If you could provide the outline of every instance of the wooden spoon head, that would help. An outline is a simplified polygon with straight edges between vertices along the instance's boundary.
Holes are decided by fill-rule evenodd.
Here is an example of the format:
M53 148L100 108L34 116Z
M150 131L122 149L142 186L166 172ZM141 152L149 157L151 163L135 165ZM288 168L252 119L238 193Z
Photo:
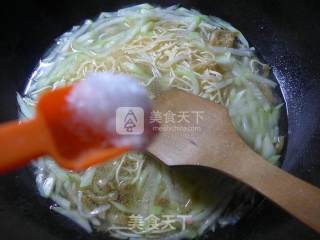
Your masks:
M220 105L177 89L173 89L164 93L155 99L154 107L156 112L159 111L164 117L161 123L161 127L158 135L154 142L148 147L148 151L155 156L168 165L199 165L213 167L215 163L219 169L218 163L224 163L224 160L237 159L237 155L249 148L236 133L226 108ZM174 116L174 119L168 119L168 115ZM183 119L182 115L186 116Z

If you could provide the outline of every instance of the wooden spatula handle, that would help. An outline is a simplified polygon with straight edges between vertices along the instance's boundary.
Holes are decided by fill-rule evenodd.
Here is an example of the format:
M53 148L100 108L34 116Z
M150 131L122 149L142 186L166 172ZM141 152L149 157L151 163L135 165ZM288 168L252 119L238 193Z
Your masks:
M276 167L264 160L250 149L249 148L247 154L238 155L243 159L239 159L239 165L231 167L225 166L224 168L227 174L231 175L256 190L282 208L310 227L320 233L320 189Z
M0 173L4 173L22 166L26 164L31 160L37 157L46 153L45 147L47 140L45 133L41 127L41 125L37 119L25 121L20 122L15 121L0 125Z

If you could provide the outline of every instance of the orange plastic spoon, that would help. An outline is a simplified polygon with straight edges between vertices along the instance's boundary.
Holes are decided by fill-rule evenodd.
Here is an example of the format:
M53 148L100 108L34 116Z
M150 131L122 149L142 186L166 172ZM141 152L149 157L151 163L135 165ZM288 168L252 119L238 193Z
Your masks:
M105 143L106 136L93 131L89 128L75 122L72 117L73 113L67 106L66 99L73 86L68 86L45 93L39 100L37 107L37 112L34 119L19 122L15 121L1 125L0 128L0 173L4 173L27 164L31 160L44 155L51 155L59 165L65 168L73 170L82 170L90 166L113 158L129 150L130 147L114 147Z

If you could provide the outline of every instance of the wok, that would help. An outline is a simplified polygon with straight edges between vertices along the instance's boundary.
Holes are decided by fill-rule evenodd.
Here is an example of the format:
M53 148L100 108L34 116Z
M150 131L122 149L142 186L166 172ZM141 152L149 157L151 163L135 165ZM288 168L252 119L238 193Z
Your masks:
M147 1L155 4L165 6L179 3L185 7L197 9L206 14L215 15L231 23L243 33L261 56L270 66L279 83L286 104L287 116L287 141L281 168L315 185L320 186L320 60L320 51L318 45L320 41L320 5L318 1L277 1L273 0L257 1L233 1L229 0L219 1ZM7 5L1 7L2 35L0 39L0 122L17 118L16 91L22 91L37 62L56 37L87 18L94 18L100 11L113 11L129 5L133 5L132 1L97 0L59 1L44 1L31 0L27 1L6 1ZM0 177L0 229L1 239L65 240L76 239L109 239L106 235L95 233L90 236L68 220L49 211L48 206L49 202L38 195L35 189L32 173L28 167ZM312 240L320 239L319 235L296 220L268 201L260 197L255 206L238 224L220 229L202 238L206 239L229 240ZM134 1L135 5L146 1Z

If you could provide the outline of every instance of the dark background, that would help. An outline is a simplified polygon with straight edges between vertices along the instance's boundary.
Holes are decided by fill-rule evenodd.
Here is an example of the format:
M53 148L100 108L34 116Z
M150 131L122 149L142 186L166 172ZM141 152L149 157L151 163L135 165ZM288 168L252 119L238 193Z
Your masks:
M218 16L230 22L242 31L266 62L271 65L280 85L287 104L288 118L288 141L282 168L320 187L320 86L319 82L320 60L320 7L318 1L215 1L206 1L150 1L164 6L182 2L183 6L196 8L204 13ZM1 2L0 16L0 122L15 119L17 115L15 93L22 90L41 56L56 37L87 18L95 17L100 11L112 11L122 7L146 1L115 1L107 0L45 1L41 0L9 1ZM80 239L99 239L98 235L91 236L87 235L66 220L56 215L50 214L45 201L37 196L32 185L31 173L25 169L0 178L0 239L31 239L35 240ZM209 238L221 240L319 240L320 236L265 200L249 215L236 226L219 231Z

